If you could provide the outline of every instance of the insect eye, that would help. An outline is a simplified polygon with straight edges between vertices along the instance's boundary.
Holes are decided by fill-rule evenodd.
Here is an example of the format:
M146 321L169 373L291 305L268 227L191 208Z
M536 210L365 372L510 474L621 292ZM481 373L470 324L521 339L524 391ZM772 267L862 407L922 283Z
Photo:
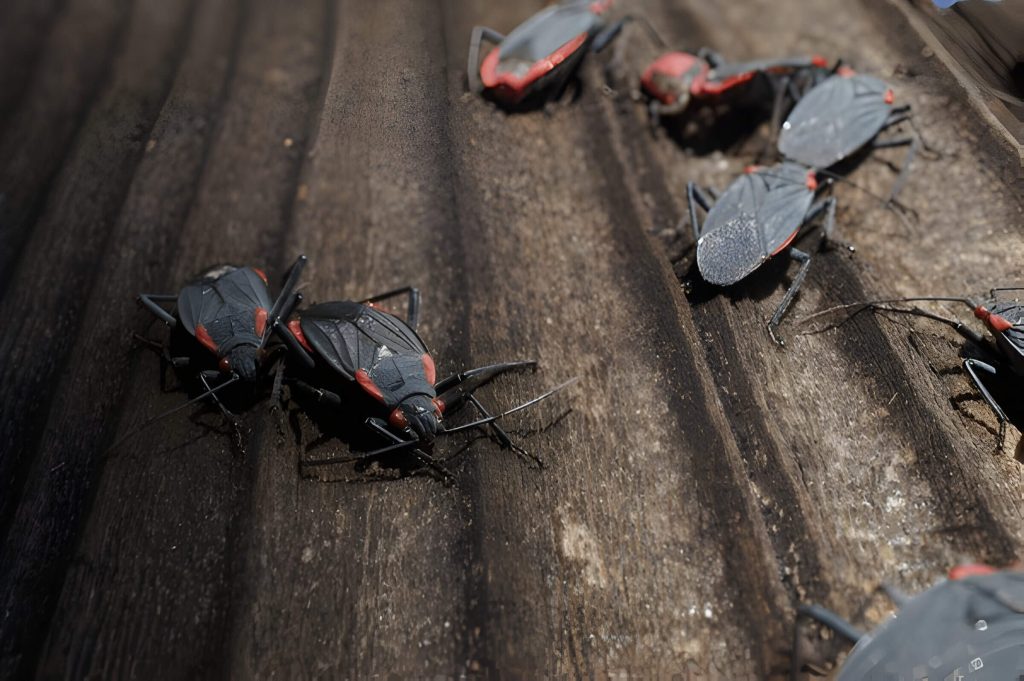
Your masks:
M219 364L219 368L221 372L226 373L230 373L230 365L229 360L227 356L220 358Z

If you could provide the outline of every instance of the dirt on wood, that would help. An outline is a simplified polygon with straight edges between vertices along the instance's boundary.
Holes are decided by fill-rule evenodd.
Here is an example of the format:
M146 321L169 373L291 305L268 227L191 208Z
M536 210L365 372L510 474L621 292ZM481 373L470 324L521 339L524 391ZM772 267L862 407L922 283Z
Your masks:
M965 349L958 335L926 321L865 314L823 331L798 319L830 305L893 295L975 293L1019 282L1024 245L1019 160L976 113L963 86L890 1L639 0L622 9L647 16L674 48L710 45L734 60L811 52L836 57L889 82L933 151L915 160L901 215L882 206L903 150L881 150L836 186L839 237L857 248L819 253L775 346L764 327L796 269L778 261L731 289L683 288L688 227L677 232L688 180L721 188L764 151L769 131L739 120L693 137L687 130L651 132L645 109L631 98L639 72L658 52L637 25L582 68L577 95L543 111L512 115L466 92L466 51L474 24L508 32L544 2L273 0L11 0L0 12L0 316L0 678L447 677L585 677L615 674L740 679L785 678L790 660L794 606L813 600L869 627L887 613L870 605L879 583L920 591L962 561L1013 562L1024 548L1024 468L1014 457L1018 431L996 452L996 421L959 368ZM344 453L348 440L289 404L256 403L231 428L215 410L182 411L107 449L150 417L185 401L184 389L161 390L159 360L132 337L165 338L166 329L132 301L139 292L173 292L208 265L230 261L262 267L276 280L300 252L311 257L302 285L307 302L363 297L411 283L423 292L421 329L442 374L509 359L537 359L539 371L500 380L480 397L502 409L578 375L569 392L508 424L548 466L539 471L487 439L473 440L451 462L453 486L420 475L370 483L330 482L302 476L298 461ZM453 456L458 443L441 441L437 452Z

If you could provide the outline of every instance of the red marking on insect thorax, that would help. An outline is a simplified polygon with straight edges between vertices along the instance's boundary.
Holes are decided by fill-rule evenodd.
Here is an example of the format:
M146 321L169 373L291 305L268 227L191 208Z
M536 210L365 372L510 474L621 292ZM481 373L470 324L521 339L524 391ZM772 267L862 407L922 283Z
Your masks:
M827 61L825 57L818 55L814 55L811 59L811 64L816 67L823 68L827 66Z
M590 3L589 8L592 13L600 15L609 10L613 4L613 0L595 0Z
M732 76L720 81L709 80L699 77L694 79L694 83L691 87L692 94L699 97L714 97L722 94L730 89L746 83L754 78L756 74L756 71L749 71Z
M751 174L761 170L764 166L756 165L747 165L743 170L743 174Z
M291 320L287 325L289 329L298 342L308 351L313 352L313 349L305 337L302 330L300 320Z
M963 564L950 569L948 575L950 580L959 580L974 576L978 576L992 574L999 571L998 569L985 564Z
M255 334L262 337L265 331L268 318L268 312L265 308L259 307L255 310Z
M836 71L837 75L846 78L852 77L856 75L856 71L849 67L844 65L839 67Z
M366 392L379 401L383 402L384 400L382 391L373 381L365 369L359 369L355 374L356 381Z
M895 95L893 89L888 89L885 94L884 99L885 103L890 105L893 104Z
M430 355L426 353L422 355L422 361L427 380L432 386L435 382L436 376L436 370L434 362Z
M408 422L406 417L401 408L395 408L388 417L389 424L398 429L404 430L404 429L408 428Z
M201 324L196 327L195 336L201 344L212 352L216 354L217 350L217 343L212 338L204 326Z
M808 189L813 192L817 190L818 186L818 182L816 177L816 173L813 169L807 172L805 183Z
M267 276L263 270L258 268L250 268L263 280L264 284L268 284L268 280Z
M989 329L995 333L1001 333L1006 331L1013 327L1013 324L1004 318L987 310L984 306L978 306L974 311L975 316L985 322Z

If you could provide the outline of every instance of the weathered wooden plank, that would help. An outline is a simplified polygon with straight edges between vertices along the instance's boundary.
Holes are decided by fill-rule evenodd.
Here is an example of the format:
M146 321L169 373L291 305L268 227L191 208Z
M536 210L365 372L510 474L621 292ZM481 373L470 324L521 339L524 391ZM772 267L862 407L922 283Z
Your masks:
M253 441L247 454L231 449L232 438L221 434L219 413L212 414L212 432L180 413L138 434L109 456L96 487L95 498L61 594L39 665L40 675L158 677L171 669L215 676L223 665L235 562L250 530L245 509L251 489L251 472L261 448ZM241 23L238 52L197 191L174 252L164 254L170 264L168 277L148 283L173 290L204 266L226 261L260 264L279 251L315 102L324 50L324 1L302 3L254 2ZM159 393L156 359L146 353L131 376L118 429L120 435L152 415L181 403L185 396L181 391ZM166 332L140 312L132 317L139 329L160 337ZM220 6L228 27L234 26L232 6ZM264 412L258 409L242 427L248 430ZM121 305L131 306L132 289L120 294ZM204 13L204 21L216 26L217 18ZM174 124L187 123L178 112ZM267 271L280 271L276 261Z
M36 63L46 44L45 40L66 0L9 0L0 7L0 127L23 95L30 82Z
M17 259L44 205L57 173L67 159L77 134L110 77L112 61L123 48L122 43L130 16L130 3L126 0L70 0L46 40L27 91L3 120L4 126L0 140L0 158L5 159L0 172L0 296L4 293L16 270Z
M194 93L179 96L169 104L183 117L170 123L165 113L153 133L169 137L166 154L141 161L137 170L131 166L146 140L132 138L138 128L146 130L159 109L166 78L173 76L175 52L189 23L189 3L167 3L134 25L110 92L102 98L83 130L87 140L70 162L69 178L56 189L66 203L46 214L28 251L39 261L17 278L8 305L47 304L48 314L34 315L30 323L6 328L5 347L20 347L5 356L5 420L4 479L5 542L0 555L3 613L0 623L4 671L27 671L52 611L63 569L78 533L96 466L96 455L104 439L106 420L116 408L129 364L128 321L138 317L128 305L112 309L111 301L123 295L125 284L154 269L176 237L174 232L189 203L189 187L203 159L203 134L192 125L203 122L205 101ZM102 242L107 223L111 223L111 251L74 241L67 231ZM135 174L123 206L118 204L118 171L126 183ZM112 174L99 177L86 171L98 163ZM40 290L35 275L48 276L52 290ZM58 373L65 352L70 354L68 374ZM91 282L98 281L97 294L89 301ZM78 315L85 319L82 336L78 336ZM49 414L51 426L36 443ZM63 328L54 324L54 317L63 319ZM218 69L203 65L214 77ZM100 190L90 182L106 183ZM82 208L95 198L90 210Z
M426 478L367 484L327 483L296 478L299 458L319 458L345 452L347 437L330 437L311 450L318 433L306 424L303 445L295 447L290 434L274 437L270 426L265 438L274 440L257 466L251 509L252 532L239 578L241 588L232 617L231 671L234 676L273 677L341 676L363 678L382 673L421 675L428 672L455 673L464 655L466 517L461 493ZM367 5L340 2L333 30L334 52L317 135L302 177L302 194L286 250L309 253L307 302L364 297L408 284L419 286L423 295L421 334L436 358L439 376L465 366L464 285L459 270L461 242L453 232L455 192L448 137L443 46L436 6L388 0ZM333 434L332 421L343 420L360 429L359 415L333 415L318 424ZM325 474L342 477L356 473L343 469ZM387 51L366 49L368 44L389 46Z
M718 46L732 58L821 51L890 80L942 157L918 159L902 200L920 214L902 221L877 203L894 178L882 163L864 162L849 185L837 184L841 236L857 244L857 254L821 253L783 330L788 348L774 347L763 328L792 273L780 262L726 292L699 285L686 297L652 234L663 233L670 254L689 241L666 233L684 209L686 180L723 185L759 152L763 137L701 139L701 153L688 153L666 136L651 138L643 107L600 91L607 54L585 66L579 99L543 113L508 115L464 92L466 41L476 22L505 31L544 3L452 0L436 3L256 2L239 22L234 2L200 3L175 82L151 136L155 144L135 169L76 144L58 184L119 167L127 200L104 209L113 245L87 278L78 258L59 254L37 274L22 260L12 290L25 292L42 275L83 290L62 341L25 327L38 344L17 357L54 398L14 399L31 383L3 383L20 422L3 426L25 443L27 484L0 556L1 618L5 672L47 676L295 676L696 674L740 679L782 676L787 665L793 604L815 599L855 618L879 581L920 589L960 559L1011 560L1024 545L1022 468L1006 451L993 457L994 423L983 404L949 397L971 391L958 369L960 341L929 324L864 316L825 334L803 334L797 318L832 303L878 295L974 291L1018 277L1020 202L1001 175L1006 149L992 144L942 63L932 59L889 3L716 3L646 0L629 9L649 16L675 47ZM302 479L296 461L345 451L356 415L312 421L296 409L276 415L258 405L243 416L239 449L215 412L194 422L178 414L123 445L101 468L96 454L114 435L183 400L183 393L158 393L154 357L127 357L125 329L147 329L148 316L129 304L138 287L171 288L214 261L261 263L278 272L303 250L311 257L306 301L362 296L410 282L424 291L423 331L441 373L510 357L533 356L542 362L537 375L508 378L481 394L488 403L506 407L574 374L584 380L567 394L508 423L550 466L539 472L483 439L450 463L458 481L450 488L422 477L364 485ZM632 25L614 54L633 77L658 50ZM101 230L65 232L47 212L41 239L72 245ZM216 40L218 23L238 30L238 49ZM71 227L91 224L63 206ZM55 29L40 64L60 45ZM24 195L42 203L43 181ZM450 454L458 444L442 439L436 451ZM115 352L110 366L90 360Z

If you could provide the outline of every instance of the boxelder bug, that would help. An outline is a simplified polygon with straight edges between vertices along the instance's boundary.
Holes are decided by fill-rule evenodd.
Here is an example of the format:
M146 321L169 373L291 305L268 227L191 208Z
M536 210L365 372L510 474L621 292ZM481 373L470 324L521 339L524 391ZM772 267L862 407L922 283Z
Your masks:
M800 263L799 271L767 325L771 337L782 346L784 342L776 333L781 320L804 280L811 258L808 253L791 246L803 226L825 213L823 239L830 239L834 228L836 202L832 197L815 202L815 197L820 188L815 171L795 163L783 163L767 168L752 168L735 180L714 203L692 181L687 188L689 215L695 238L697 267L704 281L719 286L728 286L745 278L773 256L786 252L792 259ZM703 225L698 221L697 205L707 212Z
M415 288L407 287L369 298L362 302L342 301L321 303L300 311L297 318L286 324L277 319L274 325L306 370L287 380L302 393L330 406L347 409L352 390L369 398L368 405L376 404L379 415L367 419L366 426L391 443L387 447L357 456L308 461L304 465L323 465L365 459L403 449L411 451L419 461L447 479L452 478L436 459L425 451L437 435L479 427L488 429L502 445L523 456L528 456L496 422L503 417L546 399L572 382L565 383L526 403L497 415L490 414L473 394L476 389L500 374L515 369L535 367L535 361L522 361L493 365L458 374L437 382L433 360L415 330L419 314L419 293ZM444 428L441 418L466 402L470 403L483 417L479 420L462 426ZM377 307L375 303L401 295L408 296L407 320L403 320Z
M266 275L259 269L228 265L218 266L206 271L176 294L139 294L138 301L172 328L172 343L168 346L159 346L163 358L177 369L189 368L196 370L209 395L236 381L254 381L271 354L265 349L272 333L271 320L287 314L295 286L306 261L306 256L299 256L290 269L281 292L273 303L268 292ZM176 345L174 335L183 331L187 337L182 354L172 356L168 348ZM162 305L175 302L175 311L172 315ZM215 387L211 387L210 381L222 381Z
M910 118L910 105L894 107L894 91L884 82L871 76L857 74L847 67L837 67L836 73L815 86L800 99L783 124L778 143L778 150L785 159L823 170L835 165L868 145L872 148L910 146L890 195L890 200L896 197L906 180L908 170L917 148L917 137L907 137L885 140L876 139L882 131Z
M791 678L796 681L801 668L799 621L804 617L816 620L855 645L843 664L838 677L838 681L856 681L872 679L1018 679L1024 672L1024 572L1012 569L1000 571L982 564L951 569L949 579L916 596L907 598L893 594L900 609L898 615L866 635L834 613L816 605L799 606Z
M774 97L773 129L781 117L785 95L789 94L794 102L798 100L801 92L817 82L818 77L827 73L825 58L818 56L769 59L728 65L715 51L703 48L696 53L670 52L662 55L649 65L641 77L641 87L649 99L649 110L653 124L657 124L661 117L681 114L693 103L711 103L728 99L739 103L768 95ZM754 87L768 80L767 87Z
M575 72L588 50L600 51L618 34L629 16L607 27L601 15L611 7L611 0L564 0L538 12L505 36L485 26L475 26L471 37L468 66L468 78L471 91L488 96L507 106L536 104L560 95L569 79ZM480 63L480 46L484 39L496 45Z
M979 370L995 378L1006 378L1008 373L1018 380L1024 379L1024 304L1019 299L1007 300L998 300L998 292L1024 290L1017 287L991 289L988 300L980 303L968 297L908 297L855 303L829 308L804 318L804 322L824 315L851 308L871 309L923 316L949 325L962 336L983 350L990 357L988 362L973 358L964 359L963 366L971 380L994 413L999 423L999 448L1004 443L1007 418L1005 412L979 377ZM948 318L917 308L910 309L891 307L892 302L958 302L969 306L977 318L984 322L994 341L994 347L981 335L957 320Z

